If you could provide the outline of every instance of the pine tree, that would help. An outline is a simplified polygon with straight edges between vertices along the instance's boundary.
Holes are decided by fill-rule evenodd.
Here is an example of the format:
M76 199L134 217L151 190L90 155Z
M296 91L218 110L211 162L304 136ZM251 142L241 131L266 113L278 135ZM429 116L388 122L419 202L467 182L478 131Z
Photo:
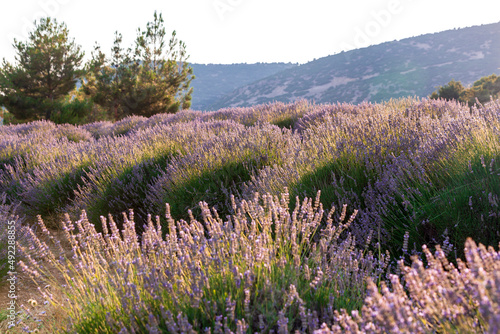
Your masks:
M439 87L439 89L431 94L430 98L436 99L441 98L449 100L453 99L472 106L478 101L483 104L490 101L491 98L496 99L500 97L500 76L493 74L492 75L483 77L473 83L472 87L465 88L460 81L451 80L447 85Z
M130 48L125 50L121 47L122 37L117 31L115 35L115 40L111 58L107 58L97 46L92 56L92 60L88 65L89 75L84 86L85 92L91 96L94 102L109 110L115 120L130 115L150 116L159 113L174 113L180 109L186 109L190 107L192 90L189 86L193 77L192 70L187 61L188 57L184 43L178 40L174 30L167 46L165 38L166 34L162 15L155 12L153 22L148 23L145 31L138 30L134 51Z
M464 93L465 89L461 82L459 81L452 80L446 85L438 87L440 88L435 92L431 93L431 98L436 99L440 98L448 100L455 100L459 101L461 97Z
M93 102L108 110L114 119L117 120L130 114L126 104L131 98L138 71L138 65L134 63L131 57L131 49L125 50L121 48L122 39L122 35L115 31L115 38L113 46L111 59L107 59L106 55L101 50L97 44L92 54L92 58L87 65L87 74L82 86L84 92L92 98Z
M16 64L12 65L4 59L2 68L0 72L0 105L2 105L18 119L50 119L51 113L57 104L58 100L62 98L75 88L77 77L82 73L80 67L84 53L80 50L80 46L76 45L74 41L69 39L69 31L64 23L58 24L56 19L48 18L42 18L38 25L35 21L36 30L29 34L29 39L26 43L15 40L13 46L16 50Z
M167 46L165 39L166 33L163 25L164 21L160 12L159 16L155 11L153 22L148 23L145 31L138 30L138 36L136 40L135 56L142 64L139 74L139 80L136 86L136 96L133 114L148 116L158 113L173 113L181 108L186 109L190 107L192 90L189 85L194 76L192 76L192 70L187 61L186 45L177 39L175 30L173 31Z
M473 83L472 87L470 89L472 92L473 100L472 98L469 102L471 105L475 103L476 97L479 102L483 104L490 101L491 98L496 99L500 96L500 76L493 74L492 75L483 77Z

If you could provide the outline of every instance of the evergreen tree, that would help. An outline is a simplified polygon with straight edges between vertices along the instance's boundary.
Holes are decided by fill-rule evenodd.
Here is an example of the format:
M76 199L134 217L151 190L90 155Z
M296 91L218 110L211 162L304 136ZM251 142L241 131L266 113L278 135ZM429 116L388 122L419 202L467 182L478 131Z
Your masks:
M135 55L142 65L139 75L139 83L136 87L135 109L133 114L148 116L158 113L173 113L181 108L186 109L190 107L192 90L189 85L193 78L192 70L187 61L186 45L177 39L175 30L173 31L167 46L165 39L166 34L161 13L154 12L154 21L147 24L145 32L138 31L136 42Z
M437 91L431 94L431 98L436 99L440 98L448 100L455 100L459 101L461 97L464 93L465 89L461 82L453 80L448 83L448 84L444 86L440 86Z
M475 98L481 103L489 102L491 98L495 99L499 97L500 89L500 76L493 74L492 75L484 77L474 82L471 88L472 92L473 100L469 101L471 104L475 103Z
M431 94L430 98L436 99L441 98L449 100L454 99L463 103L466 103L470 106L474 105L478 100L481 103L489 102L491 98L496 99L500 97L500 76L493 74L492 75L483 77L473 83L472 87L468 88L465 88L460 81L451 80L447 85L441 87L436 91Z
M50 119L52 110L57 107L57 101L66 95L75 88L77 78L81 73L80 67L84 53L80 50L80 46L76 45L74 41L69 39L69 31L64 23L58 24L56 20L51 18L42 18L38 25L35 21L36 30L29 34L29 40L25 42L14 41L13 45L16 50L16 64L12 65L4 59L2 69L0 69L0 105L2 105L18 119Z
M121 46L122 40L122 35L115 31L115 37L111 59L107 59L106 56L97 45L92 53L92 58L87 65L87 75L82 86L84 92L92 98L93 102L108 110L114 119L117 120L130 114L127 104L133 95L133 88L137 79L138 65L131 59L131 50L123 50Z
M88 66L89 70L89 75L84 86L84 91L91 96L94 102L109 110L116 120L129 115L150 116L159 113L174 113L180 109L186 109L190 107L192 90L189 86L193 77L192 70L187 61L189 57L186 52L185 44L178 40L174 30L167 46L165 38L166 34L162 15L155 12L153 22L148 23L145 31L138 30L138 35L135 42L135 48L125 50L121 48L122 36L117 32L115 36L115 41L110 60L103 54L98 45L92 55L92 59Z

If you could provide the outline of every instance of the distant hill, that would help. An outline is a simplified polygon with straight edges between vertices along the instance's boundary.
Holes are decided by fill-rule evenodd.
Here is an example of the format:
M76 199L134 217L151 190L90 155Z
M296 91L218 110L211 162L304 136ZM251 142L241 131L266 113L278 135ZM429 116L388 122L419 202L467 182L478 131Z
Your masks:
M191 108L195 110L210 110L211 105L216 101L232 91L236 88L246 85L274 74L283 70L298 66L297 64L287 63L258 63L254 64L232 64L228 65L218 64L189 64L193 69L193 74L197 77L190 83L193 88L192 103Z
M500 73L500 23L491 24L447 31L390 42L329 56L298 66L294 66L237 89L213 103L211 108L246 106L274 101L288 102L303 98L323 103L371 101L375 102L405 96L426 96L435 90L437 86L443 85L454 79L468 85L483 76ZM239 86L235 79L235 86Z

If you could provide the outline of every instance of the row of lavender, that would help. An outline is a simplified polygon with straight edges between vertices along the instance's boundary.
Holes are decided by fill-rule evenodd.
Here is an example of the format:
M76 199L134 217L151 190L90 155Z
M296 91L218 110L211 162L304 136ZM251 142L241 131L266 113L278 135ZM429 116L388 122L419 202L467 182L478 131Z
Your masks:
M124 217L124 228L120 231L114 221L102 218L103 233L98 233L84 212L78 221L72 222L68 216L62 224L66 239L72 249L72 256L66 256L59 240L53 238L41 219L38 225L45 237L40 239L28 228L35 251L22 248L25 259L20 265L39 285L44 298L63 311L68 321L57 328L51 328L51 333L64 328L64 333L284 333L296 332L305 333L496 333L500 330L500 254L491 247L478 246L469 238L466 244L466 262L458 261L457 267L448 261L444 250L438 247L435 256L424 246L425 260L414 258L411 268L399 260L400 275L388 274L387 267L390 260L387 254L380 257L356 247L353 236L340 237L355 219L356 210L347 221L345 205L337 222L332 220L332 210L327 216L318 200L306 199L292 212L288 211L289 193L280 196L256 195L253 200L232 204L236 213L223 221L203 203L201 221L173 221L167 204L168 234L164 237L161 222L149 222L139 241L132 212ZM57 276L63 276L65 285L57 285Z
M90 221L101 231L100 215L115 214L134 208L138 231L147 220L147 213L162 214L165 203L170 203L173 218L193 221L203 214L197 203L203 201L216 208L221 217L238 216L237 207L255 199L255 193L277 195L287 187L293 196L286 205L292 209L296 206L294 195L312 197L321 189L324 207L348 205L350 209L359 209L357 217L350 225L350 233L360 245L374 238L377 243L374 249L388 248L396 257L408 252L409 244L417 254L421 244L444 243L447 255L457 243L459 256L467 236L488 244L499 243L498 201L499 104L494 102L485 107L470 109L451 102L406 99L380 104L347 105L312 105L303 101L292 104L273 104L241 109L227 109L209 113L186 111L171 115L158 115L148 119L133 117L114 124L96 123L81 127L63 126L42 122L0 128L0 192L5 192L10 202L22 201L19 212L31 220L40 213L51 226L59 225L64 211L77 218L81 209L87 209ZM314 316L315 307L312 301L303 305L302 310L309 309L311 325L305 327L305 320L288 323L287 328L319 328L318 318L331 325L338 316ZM350 303L330 304L330 308L359 308L364 296L363 283L357 283ZM288 317L285 313L263 320L266 328L279 327ZM226 306L215 312L212 320L215 325L219 316L227 313ZM369 263L369 268L376 268L378 259L367 260L362 257L356 261ZM304 283L294 282L300 296L304 299ZM249 327L258 331L258 317L254 314ZM241 290L242 304L235 307L240 310L246 305L246 292ZM326 295L339 297L338 287L333 287ZM380 278L380 272L368 272L362 276ZM161 214L160 224L167 231L169 224ZM348 277L359 269L340 269ZM292 270L301 272L304 267L300 260ZM319 266L316 277L330 268ZM331 212L335 219L341 218L339 213ZM259 307L258 297L251 305ZM276 254L275 261L284 261ZM160 282L171 282L171 277Z
M0 192L6 192L11 201L21 201L23 213L32 218L40 213L51 224L57 224L62 213L69 212L76 218L81 209L87 209L93 222L98 222L100 215L111 213L116 215L132 207L143 224L148 213L161 213L165 202L170 202L175 218L186 218L187 209L196 210L198 201L203 200L229 214L229 193L246 200L252 197L254 192L277 194L287 186L294 195L313 197L317 190L322 190L324 207L346 205L361 210L352 232L361 243L365 241L369 231L374 230L384 244L394 240L393 247L402 242L405 231L410 231L410 245L443 242L448 237L462 245L465 241L468 226L454 226L457 222L444 222L433 220L433 212L458 199L468 219L485 221L480 242L491 242L498 239L496 234L498 190L491 186L498 166L496 159L498 151L498 104L492 103L488 107L472 110L451 102L428 100L401 100L383 104L346 105L311 105L303 101L292 104L274 104L242 109L227 109L209 113L185 111L172 115L157 115L149 119L131 117L115 124L93 123L80 128L43 122L1 128L2 136L0 156ZM464 183L469 184L470 192L455 193Z

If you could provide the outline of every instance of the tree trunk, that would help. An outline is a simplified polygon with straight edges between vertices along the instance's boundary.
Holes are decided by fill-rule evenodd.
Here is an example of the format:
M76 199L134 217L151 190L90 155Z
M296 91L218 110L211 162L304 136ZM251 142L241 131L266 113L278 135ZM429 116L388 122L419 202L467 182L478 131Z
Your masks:
M54 100L53 96L50 96L50 100L51 100L50 106L47 106L46 113L45 117L47 121L50 120L52 109L54 105Z

